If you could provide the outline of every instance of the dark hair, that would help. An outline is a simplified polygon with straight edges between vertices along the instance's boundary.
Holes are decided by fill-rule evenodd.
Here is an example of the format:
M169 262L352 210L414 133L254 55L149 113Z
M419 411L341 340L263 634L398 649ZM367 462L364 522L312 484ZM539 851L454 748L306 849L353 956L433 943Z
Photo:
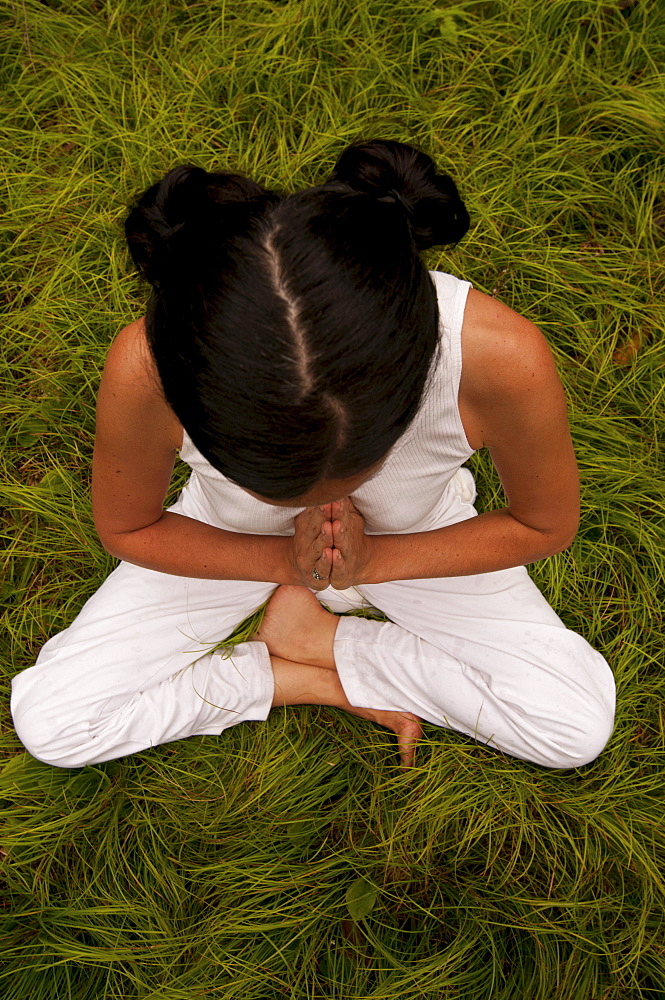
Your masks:
M468 229L469 218L451 177L438 173L430 156L412 146L386 139L353 144L342 152L327 182L287 196L264 188L240 173L209 173L196 166L178 166L144 193L125 221L127 240L135 265L154 288L146 315L147 335L166 398L201 454L228 479L271 500L296 498L324 478L348 478L371 467L386 455L414 418L421 401L438 342L438 311L435 289L418 251L458 241Z

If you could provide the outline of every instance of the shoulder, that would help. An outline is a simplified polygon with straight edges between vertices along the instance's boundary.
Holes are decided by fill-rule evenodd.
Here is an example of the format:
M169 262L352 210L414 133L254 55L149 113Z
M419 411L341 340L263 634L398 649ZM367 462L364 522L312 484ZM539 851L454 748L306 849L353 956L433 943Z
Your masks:
M462 330L462 371L459 390L459 407L470 443L475 449L491 445L491 427L500 410L524 408L534 394L561 398L562 388L552 353L544 336L536 325L504 304L472 288L468 295Z
M552 353L543 334L536 325L504 304L487 295L471 289L468 296L462 331L462 343L464 372L470 390L481 396L498 388L504 391L512 385L522 388L524 377L534 378L539 370L555 371Z
M142 387L148 392L156 375L156 371L147 341L144 316L126 326L117 333L109 349L105 364L105 374L110 372L116 377L135 384L138 389Z
M98 406L116 412L119 419L124 415L132 415L135 419L159 424L175 449L179 449L182 442L182 426L164 398L161 382L147 340L144 316L124 327L114 338L106 358L99 395Z

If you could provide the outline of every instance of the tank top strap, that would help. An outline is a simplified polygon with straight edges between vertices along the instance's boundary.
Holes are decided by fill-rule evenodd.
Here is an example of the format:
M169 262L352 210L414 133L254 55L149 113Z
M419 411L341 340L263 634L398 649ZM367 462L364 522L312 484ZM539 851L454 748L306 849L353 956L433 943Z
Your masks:
M472 285L469 281L459 279L447 273L438 271L429 271L430 275L435 286L438 301L440 334L442 341L442 349L449 378L449 384L456 400L462 371L462 355L461 334L467 298Z

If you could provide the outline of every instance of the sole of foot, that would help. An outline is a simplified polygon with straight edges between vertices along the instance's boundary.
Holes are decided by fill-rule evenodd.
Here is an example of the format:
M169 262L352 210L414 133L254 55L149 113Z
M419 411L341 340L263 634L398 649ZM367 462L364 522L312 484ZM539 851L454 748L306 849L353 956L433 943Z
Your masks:
M269 602L261 625L254 638L265 643L270 654L285 659L335 669L333 642L338 620L336 616L325 610L311 591L304 587L290 586L279 586Z

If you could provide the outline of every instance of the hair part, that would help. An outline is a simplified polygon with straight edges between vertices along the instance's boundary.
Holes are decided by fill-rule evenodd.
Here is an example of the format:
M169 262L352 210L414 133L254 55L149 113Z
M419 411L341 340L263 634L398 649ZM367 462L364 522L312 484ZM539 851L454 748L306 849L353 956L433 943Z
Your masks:
M275 235L279 228L277 225L274 230L266 232L263 244L267 254L268 272L275 294L283 301L286 307L286 317L292 341L295 368L300 384L300 398L304 399L315 389L315 380L312 370L312 360L309 348L307 334L300 320L298 301L289 293L281 261L274 242Z

